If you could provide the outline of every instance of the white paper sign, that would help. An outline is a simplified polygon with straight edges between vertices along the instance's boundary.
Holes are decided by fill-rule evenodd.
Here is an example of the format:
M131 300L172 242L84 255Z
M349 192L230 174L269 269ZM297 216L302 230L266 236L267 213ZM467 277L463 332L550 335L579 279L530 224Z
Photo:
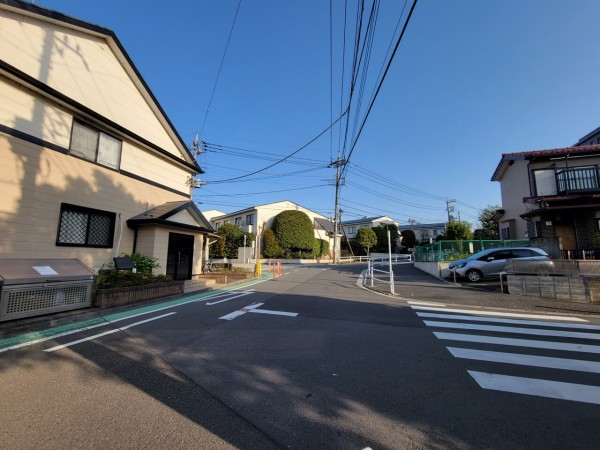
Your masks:
M34 270L35 270L41 275L58 275L58 273L49 266L32 266Z

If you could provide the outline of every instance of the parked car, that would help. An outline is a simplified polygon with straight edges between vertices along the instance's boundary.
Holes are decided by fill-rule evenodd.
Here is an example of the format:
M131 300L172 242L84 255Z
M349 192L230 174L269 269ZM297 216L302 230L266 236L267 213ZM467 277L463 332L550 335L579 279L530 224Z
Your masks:
M476 282L483 278L497 276L504 271L508 261L513 259L539 261L539 270L546 270L551 269L552 262L550 257L544 250L534 247L516 247L514 248L494 248L481 251L472 255L465 259L455 261L450 264L449 268L451 275L455 274L460 277L467 277L469 281Z

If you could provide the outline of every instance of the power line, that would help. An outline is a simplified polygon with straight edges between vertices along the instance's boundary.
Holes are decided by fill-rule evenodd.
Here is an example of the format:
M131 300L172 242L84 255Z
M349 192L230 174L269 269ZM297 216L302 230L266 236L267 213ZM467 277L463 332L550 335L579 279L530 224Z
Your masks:
M276 165L281 163L290 158L314 142L324 134L330 129L347 114L348 110L346 110L332 123L326 128L320 132L320 133L305 144L290 154L270 165L266 167L250 173L243 176L227 179L225 180L213 181L210 183L223 183L235 181L244 178L249 177L256 174L267 170Z
M321 185L306 186L298 188L286 189L269 191L255 192L242 193L232 194L203 194L203 198L212 197L239 197L255 195L268 194L272 194L302 190L310 189L329 186L329 184L319 184Z
M382 86L390 67L398 48L406 30L415 8L418 0L414 0L414 2L410 10L394 49L384 72L364 118L358 133L352 144L349 152L347 158L349 160L354 150L374 104Z
M219 67L216 78L209 101L202 125L201 130L199 134L202 135L207 119L216 89L220 76L225 58L230 42L233 31L237 20L238 14L241 4L241 0L239 0L232 25L229 34L226 45Z

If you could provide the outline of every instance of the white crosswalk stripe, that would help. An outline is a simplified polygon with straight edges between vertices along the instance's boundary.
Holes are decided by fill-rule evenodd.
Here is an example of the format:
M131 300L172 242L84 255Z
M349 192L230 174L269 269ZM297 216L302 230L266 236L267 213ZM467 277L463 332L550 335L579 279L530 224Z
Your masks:
M574 373L600 375L600 345L592 345L593 341L600 340L600 326L590 324L584 319L572 317L549 316L487 311L438 307L422 307L414 305L413 308L426 326L445 331L432 331L440 341L453 341L454 345L446 347L452 356L469 361L467 373L484 389L595 404L600 404L600 377L597 385L572 383ZM551 379L541 379L507 375L506 372L517 366L547 369ZM504 373L491 373L487 371L476 370L482 363L488 370L492 362L494 369ZM501 351L508 347L524 348L523 352ZM567 352L582 356L577 358L570 358ZM490 346L490 349L481 349L482 345ZM566 375L569 382L561 381ZM576 341L589 341L585 345ZM545 352L541 356L534 352Z

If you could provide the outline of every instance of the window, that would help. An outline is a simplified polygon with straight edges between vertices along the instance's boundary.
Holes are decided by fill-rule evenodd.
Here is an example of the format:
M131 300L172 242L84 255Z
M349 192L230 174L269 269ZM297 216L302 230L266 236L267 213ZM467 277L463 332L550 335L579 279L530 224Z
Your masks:
M75 120L73 123L70 147L70 153L74 155L97 163L113 169L118 169L120 164L122 141L111 136L101 131L96 130Z
M352 226L348 227L348 234L355 234L356 232L356 226Z
M109 212L98 210L67 204L62 204L56 245L63 246L71 246L92 247L111 248L113 245L113 240L116 214Z
M220 222L216 222L215 225L215 230L219 231L218 230L220 226Z
M557 191L555 173L554 169L545 169L543 170L536 170L533 172L536 186L536 196L543 196L556 195Z
M250 215L246 215L246 225L254 225L254 214L248 214Z
M235 225L236 225L240 226L241 224L242 218L240 217L238 217L234 219L234 221Z

